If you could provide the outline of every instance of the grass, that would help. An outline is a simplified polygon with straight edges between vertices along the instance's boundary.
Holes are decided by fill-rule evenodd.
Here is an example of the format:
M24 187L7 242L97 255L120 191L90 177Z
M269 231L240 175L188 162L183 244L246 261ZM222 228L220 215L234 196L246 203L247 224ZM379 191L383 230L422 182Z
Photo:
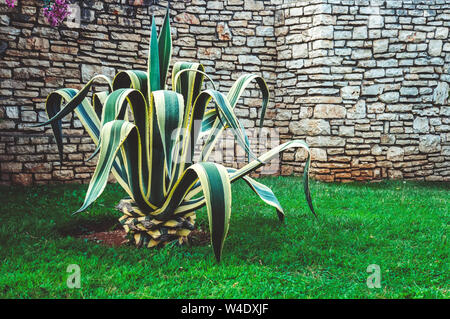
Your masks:
M69 235L94 223L113 224L120 214L111 209L124 194L118 185L110 185L89 212L74 217L69 214L81 206L87 185L60 185L24 188L14 187L0 188L0 297L5 298L299 298L449 298L449 246L447 237L449 228L449 183L389 182L365 184L331 184L312 182L312 193L319 217L316 221L308 211L302 192L301 179L292 177L286 178L264 178L264 182L274 190L283 206L287 216L285 224L279 224L275 211L259 200L243 182L234 183L233 206L229 236L225 244L222 262L217 265L210 246L176 247L154 250L129 247L110 248ZM81 268L81 289L68 289L66 285L68 264L78 264ZM369 289L365 283L369 275L366 271L369 264L378 264L381 269L381 288ZM198 224L207 228L206 211L199 211Z

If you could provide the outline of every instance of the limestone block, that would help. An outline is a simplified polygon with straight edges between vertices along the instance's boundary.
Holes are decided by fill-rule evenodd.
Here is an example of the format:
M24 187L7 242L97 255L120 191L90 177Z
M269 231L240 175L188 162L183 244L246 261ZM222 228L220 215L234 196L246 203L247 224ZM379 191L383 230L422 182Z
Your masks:
M435 33L435 38L437 39L448 40L449 30L447 27L437 27Z
M435 103L436 104L441 105L445 104L448 98L449 92L449 84L445 82L440 82L434 90L433 99L433 100Z
M105 75L110 78L113 78L116 72L115 68L106 66L87 64L82 64L81 67L81 71L82 81L85 83L89 81L90 79L96 75L101 74Z
M380 95L380 100L385 103L394 103L399 101L399 92L387 92L385 93Z
M320 104L315 107L314 113L314 117L317 118L345 118L346 112L346 111L345 107L341 105L324 104Z
M333 39L333 35L334 27L331 25L327 26L318 26L311 28L309 34L311 38L311 40L324 39Z
M399 161L403 161L404 157L404 152L403 148L397 147L389 147L386 155L388 160L391 161L395 162Z
M289 128L292 133L296 135L323 135L330 134L330 130L331 131L329 122L325 120L311 119L303 119L299 121L294 121L289 123Z
M216 29L217 30L218 38L223 41L228 41L232 39L232 35L227 23L223 22L219 22Z
M376 53L383 53L388 51L389 41L388 39L379 39L373 41L373 52Z
M384 25L384 18L383 16L374 14L375 15L370 15L369 18L368 27L372 29L377 28L382 28Z
M440 145L441 140L439 135L425 135L420 137L419 142L419 148L420 152L425 153L430 153L437 152L441 150L441 143Z
M443 46L443 41L441 40L430 40L428 52L430 56L440 56Z
M366 26L362 26L358 27L355 27L353 30L352 39L367 39L368 37L368 31Z
M359 98L361 88L358 86L346 86L342 88L341 89L341 97L345 100L354 100Z
M413 127L414 133L428 133L430 128L428 118L424 117L418 117L414 119L413 123Z
M345 146L346 142L344 138L336 136L311 136L306 138L306 141L309 146L316 147L341 147Z
M400 90L400 94L403 96L417 96L418 94L418 88L416 87L402 87Z

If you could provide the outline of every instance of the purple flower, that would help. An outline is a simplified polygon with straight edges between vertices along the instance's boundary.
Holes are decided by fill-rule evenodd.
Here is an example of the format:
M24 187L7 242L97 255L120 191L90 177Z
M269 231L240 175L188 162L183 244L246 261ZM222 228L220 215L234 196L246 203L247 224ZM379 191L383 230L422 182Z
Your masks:
M43 12L44 15L49 23L53 26L57 26L61 24L64 20L70 13L70 8L69 4L67 0L55 0L54 4L53 5L44 7Z
M7 5L9 6L7 7L14 8L15 4L15 1L17 0L5 0Z

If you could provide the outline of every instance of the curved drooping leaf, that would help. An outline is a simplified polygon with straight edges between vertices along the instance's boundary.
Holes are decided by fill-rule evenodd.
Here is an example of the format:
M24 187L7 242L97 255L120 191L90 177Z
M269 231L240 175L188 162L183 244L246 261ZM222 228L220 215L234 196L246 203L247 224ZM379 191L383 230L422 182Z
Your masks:
M260 161L253 161L249 163L243 167L232 174L231 174L230 178L232 182L244 176L260 167L265 163L271 160L281 152L289 148L298 148L300 147L306 150L308 154L307 159L305 165L303 177L304 191L307 202L310 209L313 214L317 217L312 202L309 186L309 174L310 162L311 156L309 147L304 141L298 140L292 140L276 147L262 155L259 158Z
M153 214L156 219L165 220L171 216L179 206L192 187L199 182L199 186L203 192L204 196L204 203L207 207L208 218L211 236L211 241L216 259L220 262L224 241L228 232L231 209L231 188L229 176L225 167L219 164L213 163L196 163L185 170L181 177L177 182L169 194L166 201L162 207L154 212Z
M197 64L188 63L182 62L178 62L179 69L176 70L176 74L175 72L172 80L173 82L173 90L178 92L180 91L180 85L179 80L180 82L181 77L184 73L191 72L200 74L205 78L207 78L208 82L212 84L214 90L218 90L217 86L213 79L206 73L203 71L204 69L203 65L197 63ZM188 67L191 65L197 65L197 68L192 69L190 68L185 68L183 67ZM199 90L196 96L193 96L193 101L200 92ZM195 80L194 82L191 82L191 84L195 84ZM181 85L182 88L184 86L182 85ZM188 83L189 85L189 80Z
M51 124L59 152L60 162L62 163L63 156L62 133L62 119L67 115L73 112L77 108L81 109L79 111L82 117L79 119L85 122L87 126L85 126L89 134L93 134L98 128L96 127L95 122L98 118L95 113L90 113L92 107L86 98L87 95L94 82L99 79L106 80L111 88L111 84L108 78L102 75L97 75L92 78L80 91L68 88L56 91L50 94L47 98L45 107L49 120L43 123L31 125L31 127L39 127ZM63 100L67 102L67 104L61 108L61 103ZM100 134L98 130L96 135ZM92 120L88 119L92 116Z
M212 90L205 90L200 94L194 104L200 103L198 104L207 106L212 98L216 104L218 112L218 117L222 116L225 123L229 126L233 133L236 139L243 149L252 157L256 159L257 158L250 148L249 141L244 129L234 113L233 109L228 100L223 94L218 91ZM198 134L201 127L199 127L198 132L196 138L198 138ZM195 138L195 143L197 140Z
M93 141L97 146L99 142L101 125L100 121L94 109L85 97L80 104L73 110ZM47 97L46 108L50 118L52 114L58 114L62 100L68 103L77 95L78 90L70 88L65 88L53 92ZM63 153L62 134L62 127L60 118L52 121L52 128L58 148L60 160L62 162ZM120 185L130 194L130 192L127 187L127 183L123 168L120 162L116 160L113 165L113 173ZM100 93L98 99L102 99L101 95Z
M52 118L56 115L61 112L61 105L63 101L67 102L71 101L78 91L74 89L67 88L65 89L61 89L51 93L47 98L46 103L46 111L49 118ZM99 135L99 123L98 119L90 106L89 102L84 98L83 101L76 107L80 107L81 118L80 119L95 142L97 142ZM61 166L63 161L63 151L62 128L62 120L58 119L51 122L52 130L56 141Z
M111 89L112 91L112 85L110 81L106 76L102 75L96 75L80 90L75 94L72 98L60 111L56 112L53 109L51 113L55 114L45 122L37 124L31 125L31 127L39 127L47 125L60 120L70 113L81 104L88 94L90 89L94 83L97 79L101 79L106 81ZM45 107L48 109L50 106Z
M269 98L269 93L267 85L263 78L254 74L244 74L237 79L234 83L227 95L230 105L234 108L245 90L252 81L256 81L262 94L262 103L261 110L260 127L262 127ZM201 161L206 161L220 137L225 128L218 118L216 112L213 124L209 123L214 119L209 118L205 124L205 133L207 128L209 134L202 148L200 157ZM246 143L248 143L248 139L246 135ZM209 117L213 117L212 113ZM242 124L241 127L243 131Z
M101 92L97 92L93 94L92 105L99 120L101 117L103 111L103 107L106 99L109 94L109 92L108 91L105 91Z
M179 140L182 127L182 123L184 115L184 103L182 95L171 91L162 91L153 92L153 101L155 109L158 127L159 127L162 144L164 152L166 177L170 177L172 174L172 167L174 159L174 148L177 144ZM164 184L170 181L164 180Z
M194 103L198 96L201 92L204 79L205 75L204 71L204 67L201 63L185 62L177 62L174 66L172 72L172 89L178 93L182 94L185 104L185 110L184 112L185 116L183 124L185 128L190 113ZM190 72L182 72L185 70L190 70ZM199 71L201 72L194 72Z
M101 143L103 147L101 147L99 160L93 175L83 204L76 213L83 211L93 203L101 194L106 186L111 169L116 155L123 143L131 132L135 127L133 124L125 121L111 121L104 126L101 132Z
M124 70L126 71L121 71L117 73L112 82L113 90L117 90L123 88L132 88L138 90L146 97L148 93L148 77L146 72L138 70Z
M228 232L231 213L231 204L232 200L231 195L231 187L230 182L226 168L219 164L211 163L198 163L200 164L195 164L190 168L196 171L203 189L203 192L205 197L208 215L210 232L211 236L211 241L217 261L220 261L224 242Z
M265 81L261 76L254 74L245 74L237 79L229 91L226 97L230 100L230 104L234 108L245 90L246 90L251 82L256 81L262 94L262 102L261 107L260 122L259 126L262 127L265 116L265 114L269 99L269 92L268 87Z
M276 209L279 220L283 223L285 216L284 211L276 196L270 188L263 184L258 182L252 178L248 176L242 176L244 180L253 191L266 203ZM235 173L238 170L233 168L228 168L228 172L231 174Z
M298 140L293 140L278 146L262 155L256 160L252 161L241 168L236 170L232 169L233 173L230 173L230 179L232 183L242 178L246 177L246 175L254 171L267 163L279 154L290 148L304 148L308 154L307 160L305 164L304 172L303 176L304 192L308 205L312 213L317 217L312 202L309 186L310 151L309 147L305 142ZM180 206L175 213L178 214L195 210L201 207L205 204L201 197L194 199L201 191L200 185L196 185L191 188L189 192L185 197L185 204ZM276 208L276 205L271 205ZM271 204L275 204L273 201ZM281 219L280 214L279 217Z
M186 110L190 111L193 106L193 103L201 92L201 88L200 84L204 81L201 77L191 75L189 78L186 73L191 73L195 74L197 73L201 75L209 81L212 85L214 90L217 90L217 86L213 79L210 77L203 71L204 69L203 65L199 64L186 63L182 62L178 62L174 68L172 83L173 90L179 93L185 92L184 97L190 100L189 106L186 102ZM214 123L214 121L217 117L217 113L216 109L207 112L208 116L205 113L205 117L202 120L202 127L201 131L204 135L206 129L203 125L210 126ZM210 123L204 123L207 116ZM189 68L192 64L196 68ZM185 93L192 91L192 94ZM180 82L181 78L183 81Z
M206 112L202 121L201 126L200 137L204 135L206 135L210 133L210 132L213 128L213 126L217 118L217 113L216 109L213 109Z
M105 105L103 109L101 129L108 123L117 120L126 120L127 109L130 109L133 116L133 121L140 135L139 143L142 144L143 150L141 153L141 160L142 164L141 171L143 182L141 186L145 193L150 184L149 177L149 173L148 160L150 155L149 152L149 143L150 138L149 133L149 109L143 94L137 90L129 88L130 89L119 89L110 94L105 101ZM118 152L117 158L125 169L123 170L125 175L123 178L128 181L133 177L128 169L129 163L124 152ZM135 193L132 188L129 187L131 193ZM101 142L98 147L101 148L103 144ZM148 205L154 208L154 205Z

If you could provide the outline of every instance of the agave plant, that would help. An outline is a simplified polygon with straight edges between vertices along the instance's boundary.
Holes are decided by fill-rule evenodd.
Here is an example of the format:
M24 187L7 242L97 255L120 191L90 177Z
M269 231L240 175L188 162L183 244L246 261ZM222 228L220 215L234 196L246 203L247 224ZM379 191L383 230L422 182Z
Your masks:
M259 75L244 74L236 81L227 94L216 91L214 82L206 74L202 64L191 62L176 62L172 71L172 90L165 89L172 50L168 9L158 37L155 18L152 23L148 65L148 71L134 70L120 71L112 81L103 75L94 76L81 90L66 88L51 93L46 100L46 109L49 120L39 126L51 124L58 148L61 162L63 157L61 118L74 111L98 148L93 155L99 153L98 162L88 188L84 203L77 212L84 211L99 197L105 188L110 171L130 197L121 201L118 207L125 214L120 219L132 242L139 246L154 247L178 240L181 244L194 227L195 211L206 205L209 223L211 242L216 259L220 260L224 241L228 231L231 211L231 183L242 178L263 201L276 209L280 221L284 219L283 209L272 191L266 186L246 176L288 148L304 148L308 154L304 174L304 190L310 210L314 213L308 186L308 171L310 164L310 150L303 141L295 140L285 143L258 157L251 150L248 138L242 125L234 113L235 106L250 83L255 82L262 93L260 126L262 124L269 98L268 86ZM226 168L220 164L206 161L225 129L230 129L239 144L249 157L249 162L240 169ZM94 92L91 104L87 97L95 81L105 81L110 89L105 92ZM207 139L201 144L199 160L194 163L192 154L201 134ZM203 89L205 79L211 82L215 89ZM212 99L214 108L206 109Z

